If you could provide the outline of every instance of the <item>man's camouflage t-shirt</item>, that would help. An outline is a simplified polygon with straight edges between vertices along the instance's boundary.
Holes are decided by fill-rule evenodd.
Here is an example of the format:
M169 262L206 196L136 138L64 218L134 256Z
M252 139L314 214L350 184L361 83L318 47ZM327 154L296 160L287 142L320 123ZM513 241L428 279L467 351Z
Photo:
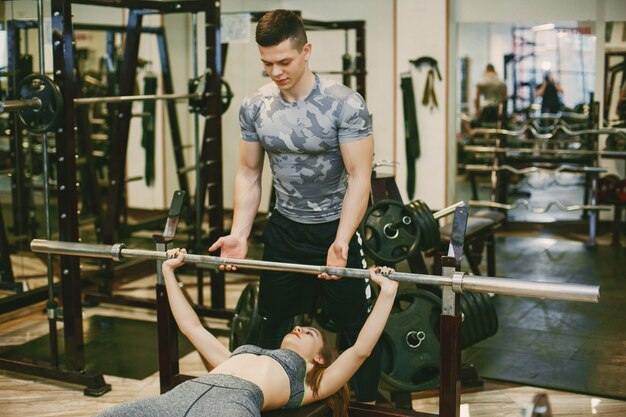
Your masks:
M276 195L276 209L287 218L302 223L320 223L339 219L347 184L347 177L339 145L372 136L371 119L364 99L356 92L338 82L320 77L316 73L314 88L306 99L298 102L288 102L282 96L278 88L272 81L244 99L239 115L243 141L259 141L268 155L273 175L273 184Z

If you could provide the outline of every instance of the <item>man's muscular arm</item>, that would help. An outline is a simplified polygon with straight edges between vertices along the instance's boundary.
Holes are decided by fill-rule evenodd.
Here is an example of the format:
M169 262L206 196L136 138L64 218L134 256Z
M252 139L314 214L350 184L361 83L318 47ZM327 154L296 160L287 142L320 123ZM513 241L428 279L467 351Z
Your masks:
M363 139L339 145L348 177L348 184L346 193L344 197L338 230L334 241L328 251L327 260L327 266L345 267L347 262L349 243L358 227L367 208L370 194L374 143L374 139L372 135ZM331 278L326 274L321 274L320 277L326 279Z

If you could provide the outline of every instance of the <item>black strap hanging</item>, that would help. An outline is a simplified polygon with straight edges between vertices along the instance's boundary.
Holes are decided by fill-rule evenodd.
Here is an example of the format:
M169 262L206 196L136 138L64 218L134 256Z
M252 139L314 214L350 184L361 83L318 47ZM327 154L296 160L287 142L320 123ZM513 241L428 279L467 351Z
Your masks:
M403 104L405 124L405 138L407 169L407 190L409 199L413 199L416 183L416 161L419 157L421 153L419 138L419 133L417 111L415 104L415 99L411 74L407 73L402 75L401 82L401 87L403 94ZM437 62L433 57L424 56L410 61L418 70L424 65L429 66L426 82L422 96L422 105L427 106L431 105L431 109L438 108L438 102L435 91L435 73L441 82L442 79Z
M416 174L415 163L420 155L419 131L413 86L413 82L410 72L401 76L401 85L403 104L405 135L405 143L407 167L407 190L409 199L413 199L415 187L415 172Z
M142 129L142 139L141 144L145 151L145 168L144 173L145 183L149 186L153 184L155 175L155 164L154 160L155 152L155 122L156 100L143 100ZM144 77L144 95L154 95L157 91L157 77L153 74L146 74Z

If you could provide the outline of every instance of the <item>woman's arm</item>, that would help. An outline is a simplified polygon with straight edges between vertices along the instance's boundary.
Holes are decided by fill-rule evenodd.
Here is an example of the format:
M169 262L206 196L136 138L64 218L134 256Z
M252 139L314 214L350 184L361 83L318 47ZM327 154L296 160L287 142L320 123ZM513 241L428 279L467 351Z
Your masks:
M214 368L230 356L229 350L208 331L203 326L200 320L180 288L174 272L174 270L184 263L185 250L173 249L168 251L169 259L163 262L162 269L167 291L168 302L176 322L181 331L190 341L197 350L208 362Z
M543 96L547 83L545 80L536 91L535 94L538 98L539 97Z
M325 370L320 383L319 398L325 398L337 392L356 372L372 351L383 331L394 302L398 287L398 283L387 278L386 275L394 270L384 267L370 268L370 279L381 287L375 305L360 332L354 345L346 350Z

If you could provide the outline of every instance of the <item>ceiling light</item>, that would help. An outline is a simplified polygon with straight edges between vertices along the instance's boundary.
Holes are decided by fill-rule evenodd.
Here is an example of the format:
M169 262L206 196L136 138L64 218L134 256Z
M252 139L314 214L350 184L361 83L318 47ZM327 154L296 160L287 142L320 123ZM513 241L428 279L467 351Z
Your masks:
M530 29L535 32L549 30L551 30L555 28L555 24L551 23L547 23L549 24L545 24L534 26Z

